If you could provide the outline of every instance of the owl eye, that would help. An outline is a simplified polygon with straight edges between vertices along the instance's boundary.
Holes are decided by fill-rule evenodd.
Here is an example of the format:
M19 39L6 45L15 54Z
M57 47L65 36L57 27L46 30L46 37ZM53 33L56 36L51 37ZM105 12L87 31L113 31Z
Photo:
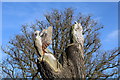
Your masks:
M46 37L47 33L43 33L40 37Z
M42 37L43 37L43 33L42 35L39 36Z
M37 33L35 33L35 36L37 36Z
M43 35L42 31L41 33L40 31L39 36L42 37Z

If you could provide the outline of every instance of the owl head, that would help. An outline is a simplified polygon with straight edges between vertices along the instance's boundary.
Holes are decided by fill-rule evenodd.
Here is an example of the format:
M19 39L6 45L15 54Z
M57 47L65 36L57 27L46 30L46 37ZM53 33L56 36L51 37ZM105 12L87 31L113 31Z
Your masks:
M82 33L83 30L80 22L79 24L77 21L75 21L74 28L75 31L81 31Z
M39 32L38 30L34 32L35 37L38 36L40 36L40 30Z

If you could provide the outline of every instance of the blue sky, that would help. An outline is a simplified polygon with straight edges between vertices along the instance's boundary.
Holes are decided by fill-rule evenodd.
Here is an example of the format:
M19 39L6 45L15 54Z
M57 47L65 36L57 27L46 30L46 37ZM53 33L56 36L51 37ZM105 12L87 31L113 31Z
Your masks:
M10 38L14 37L15 34L20 34L21 25L24 24L29 24L34 23L35 19L45 20L44 19L44 14L50 11L55 8L56 9L64 10L62 9L70 7L77 9L76 12L81 12L85 14L93 14L96 20L97 19L98 19L100 23L104 25L104 29L101 30L101 36L100 36L103 46L102 44L102 49L106 50L113 49L113 48L118 46L118 3L116 2L89 2L91 3L85 2L73 2L75 3L69 2L63 3L61 2L57 3L53 2L55 3L48 2L50 3L43 2L45 3L39 2L22 2L16 3L18 2L11 3L9 2L5 3L6 2L2 3L2 44L5 46L10 39Z
M120 0L96 0L98 1L94 0L1 0L4 2L118 2Z

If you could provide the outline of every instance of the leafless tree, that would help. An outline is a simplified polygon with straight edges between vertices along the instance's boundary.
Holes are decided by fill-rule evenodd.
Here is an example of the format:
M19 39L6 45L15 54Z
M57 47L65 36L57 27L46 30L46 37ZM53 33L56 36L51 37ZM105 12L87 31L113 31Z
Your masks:
M102 78L106 79L110 77L114 76L118 74L118 70L117 68L119 64L118 57L119 53L119 49L117 48L107 51L101 51L101 41L99 37L100 31L103 27L103 26L93 19L91 15L84 15L80 13L79 13L76 15L74 15L74 10L70 8L67 8L62 11L54 9L49 13L45 14L46 21L42 21L36 20L36 23L32 25L23 25L21 30L22 32L22 34L20 34L16 35L13 39L10 40L8 45L4 47L2 47L2 49L4 53L2 54L7 54L7 58L5 60L3 57L3 62L2 66L3 74L7 75L2 77L9 78L30 78L34 76L37 78L43 78L43 79L50 75L50 72L46 72L49 73L49 74L45 76L46 71L43 70L43 73L41 70L39 74L39 69L37 66L38 65L37 60L37 54L36 50L34 46L34 41L33 32L36 30L41 30L46 28L50 26L53 26L53 40L52 47L49 48L53 51L53 52L55 56L60 62L64 67L65 64L66 56L69 51L69 53L73 51L70 51L70 50L75 48L75 46L68 47L68 46L70 43L70 36L69 31L70 33L70 28L74 23L72 22L76 21L82 24L84 32L83 30L83 32L85 40L84 47L84 54L85 60L84 58L85 66L86 66L84 72L85 70L86 76L86 78L90 79L95 78L97 79ZM109 74L107 73L106 73L110 68ZM73 55L71 56L75 57L78 55ZM38 73L37 75L34 74ZM68 73L63 73L66 74Z

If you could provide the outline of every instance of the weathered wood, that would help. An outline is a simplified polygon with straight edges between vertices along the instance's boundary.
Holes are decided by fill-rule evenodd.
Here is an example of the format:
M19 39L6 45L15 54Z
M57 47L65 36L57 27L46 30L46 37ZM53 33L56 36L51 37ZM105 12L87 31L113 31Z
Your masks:
M69 66L69 68L73 71L71 73L74 75L71 77L78 78L83 78L84 80L85 76L85 69L84 60L81 53L80 48L79 50L79 45L75 44L74 45L68 46L67 50L66 48L66 53Z
M66 54L64 56L64 63L62 68L60 72L54 72L54 70L52 70L47 62L43 62L37 61L39 62L38 69L40 72L43 79L44 79L48 78L53 80L53 78L56 79L61 79L68 78L72 80L80 79L84 79L85 77L85 71L84 60L82 56L78 47L79 46L75 44L75 45L68 46L65 51L66 51Z

